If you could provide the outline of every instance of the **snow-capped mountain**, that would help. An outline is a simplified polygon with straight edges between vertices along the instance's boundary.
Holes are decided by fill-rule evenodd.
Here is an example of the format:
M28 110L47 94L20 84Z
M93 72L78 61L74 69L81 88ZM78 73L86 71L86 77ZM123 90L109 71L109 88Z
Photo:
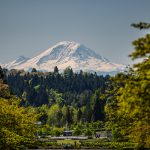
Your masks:
M14 61L7 64L3 66L9 69L23 69L28 71L32 68L36 68L37 70L46 71L53 71L55 66L57 66L58 67L60 72L61 72L68 67L70 67L76 72L82 70L86 72L96 72L99 74L110 74L123 71L125 67L125 65L120 64L112 63L105 58L95 53L95 52L81 44L74 42L63 41L58 43L40 54L30 59L23 56L20 57Z
M29 58L22 56L19 57L15 60L7 64L3 65L1 65L5 68L11 69L15 69L20 65L26 62L28 62L26 61L30 59Z

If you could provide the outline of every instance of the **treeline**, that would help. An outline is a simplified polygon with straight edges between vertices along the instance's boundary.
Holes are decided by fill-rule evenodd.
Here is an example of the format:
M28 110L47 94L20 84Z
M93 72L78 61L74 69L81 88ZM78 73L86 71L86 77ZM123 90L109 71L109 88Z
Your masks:
M110 76L98 76L97 74L87 73L81 71L75 74L71 68L66 68L63 73L59 73L58 67L55 67L53 72L48 72L44 73L42 72L38 72L34 67L30 73L29 72L13 70L7 72L6 78L7 82L11 88L12 92L18 96L22 101L22 105L26 107L27 106L33 106L38 107L38 110L42 113L41 120L44 123L52 124L58 126L63 126L67 123L72 124L82 121L80 122L102 121L105 119L104 106L106 102L105 100L100 100L100 96L105 93L105 92L111 83Z

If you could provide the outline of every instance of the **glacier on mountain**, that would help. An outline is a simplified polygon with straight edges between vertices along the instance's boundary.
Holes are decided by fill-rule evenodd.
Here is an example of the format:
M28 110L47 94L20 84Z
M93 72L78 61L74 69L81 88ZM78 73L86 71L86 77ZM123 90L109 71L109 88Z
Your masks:
M30 59L23 56L22 56L15 60L7 64L3 65L3 67L10 69L23 69L27 71L28 71L32 68L36 68L38 70L49 71L53 71L55 66L57 66L60 72L61 72L68 67L70 67L75 71L73 72L78 72L82 70L86 72L92 72L92 73L96 72L99 74L113 74L115 73L124 71L125 67L126 66L121 64L111 63L110 61L103 57L97 54L92 50L88 48L81 44L74 42L64 41L56 44L40 54Z

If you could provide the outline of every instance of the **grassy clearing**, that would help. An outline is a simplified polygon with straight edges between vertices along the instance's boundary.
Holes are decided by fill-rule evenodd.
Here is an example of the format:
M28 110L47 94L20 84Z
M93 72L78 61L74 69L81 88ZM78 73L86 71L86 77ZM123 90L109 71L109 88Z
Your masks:
M78 141L80 140L76 140L66 139L64 140L57 140L57 143L63 145L64 144L68 144L75 145L75 141L76 143L76 144L80 145L81 143Z

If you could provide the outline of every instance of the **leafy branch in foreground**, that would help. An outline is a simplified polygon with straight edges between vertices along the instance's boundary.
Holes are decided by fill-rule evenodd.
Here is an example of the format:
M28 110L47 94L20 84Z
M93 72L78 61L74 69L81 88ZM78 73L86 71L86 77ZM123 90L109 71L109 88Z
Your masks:
M120 140L129 140L133 142L137 143L139 148L150 148L150 116L149 118L150 112L150 34L148 34L143 37L136 40L133 43L135 49L134 52L129 56L133 59L138 59L138 58L142 59L142 61L134 65L131 69L126 75L118 76L118 75L112 79L116 85L120 84L121 86L116 91L115 95L110 99L108 104L108 101L105 108L107 114L108 122L110 125L117 140L120 138L124 138ZM145 28L149 28L149 25L145 23L141 23L139 24L135 24L135 27L142 29ZM116 89L116 86L114 86L113 89Z
M0 107L0 149L9 149L7 150L20 149L22 145L23 146L27 146L29 144L34 142L34 134L36 131L35 124L34 124L36 120L36 115L35 110L31 107L20 107L20 100L10 93L8 85L4 84L3 82L3 78L2 71L0 71Z

